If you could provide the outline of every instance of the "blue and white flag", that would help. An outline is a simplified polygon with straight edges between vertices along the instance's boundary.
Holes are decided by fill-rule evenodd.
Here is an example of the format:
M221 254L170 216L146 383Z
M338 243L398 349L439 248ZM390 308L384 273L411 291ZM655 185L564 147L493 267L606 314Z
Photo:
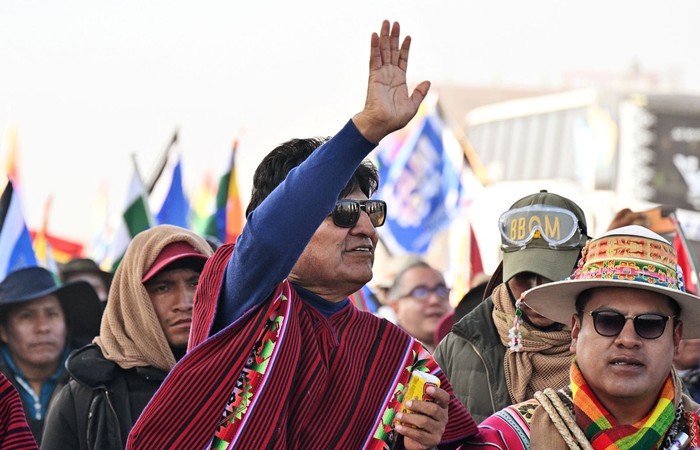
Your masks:
M389 147L380 149L377 154L380 178L380 189L375 197L387 201L388 207L386 223L379 231L382 240L392 254L412 253L425 254L434 236L446 227L459 211L461 196L461 185L460 176L464 160L459 142L435 111L421 119L396 152Z
M32 245L32 241L22 212L20 200L14 188L11 180L9 180L0 198L0 280L4 279L11 272L27 267L37 266L38 262Z

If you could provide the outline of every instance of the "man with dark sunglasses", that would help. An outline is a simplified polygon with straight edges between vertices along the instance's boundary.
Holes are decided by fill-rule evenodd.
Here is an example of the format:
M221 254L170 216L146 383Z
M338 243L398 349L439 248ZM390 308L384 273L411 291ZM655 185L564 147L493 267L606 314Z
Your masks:
M475 443L488 442L501 448L538 448L555 449L574 448L667 449L696 448L700 443L698 404L683 393L681 380L672 366L682 338L700 338L700 298L685 292L683 275L678 265L675 249L661 236L643 227L633 225L612 230L587 244L578 267L570 279L537 287L525 293L523 300L550 320L571 323L571 350L575 355L571 360L569 384L563 388L538 390L533 399L505 408L482 422Z
M452 383L456 395L463 403L478 423L503 407L529 399L538 390L550 386L562 387L567 383L570 363L570 332L563 326L539 314L519 299L527 289L546 283L563 279L573 272L587 238L587 226L584 213L578 205L569 199L547 191L542 191L519 199L500 218L498 224L502 242L503 260L496 273L502 273L503 282L497 285L486 299L452 327L452 331L436 347L435 357ZM495 285L496 274L488 286Z
M424 347L398 327L365 311L358 311L347 298L371 280L374 250L378 240L376 227L383 224L386 205L370 199L379 184L376 168L364 159L382 138L409 123L428 90L429 82L422 82L410 95L405 81L410 37L399 43L399 24L385 21L379 34L372 35L369 82L365 107L332 139L293 139L272 150L256 169L246 224L235 245L221 246L204 269L196 295L188 354L178 363L140 417L129 437L127 448L281 448L358 449L455 447L475 430L475 424L452 393L447 379ZM401 399L412 370L432 373L441 378L441 388L428 387L427 393L434 401L413 400L406 405L414 413L401 413Z

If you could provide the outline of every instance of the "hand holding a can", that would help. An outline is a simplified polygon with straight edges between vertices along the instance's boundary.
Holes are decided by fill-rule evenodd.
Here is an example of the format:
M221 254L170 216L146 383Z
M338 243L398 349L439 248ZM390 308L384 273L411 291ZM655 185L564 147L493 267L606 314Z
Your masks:
M404 436L404 448L409 449L428 449L435 448L441 440L448 421L448 408L450 397L447 391L433 385L426 387L426 394L432 398L428 401L411 399L404 403L405 410L396 414L395 430Z

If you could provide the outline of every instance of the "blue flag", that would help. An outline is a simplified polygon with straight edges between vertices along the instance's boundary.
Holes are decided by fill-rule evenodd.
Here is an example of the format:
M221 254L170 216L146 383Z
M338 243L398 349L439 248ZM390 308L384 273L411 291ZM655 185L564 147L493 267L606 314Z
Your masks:
M183 187L182 164L179 149L175 148L176 141L168 149L168 154L162 167L156 179L149 190L149 202L151 211L154 211L156 224L169 224L178 226L189 229L190 204Z
M0 199L0 280L4 279L11 272L27 267L37 266L38 262L32 244L32 240L25 221L18 196L10 179Z
M450 132L436 112L424 117L406 139L401 147L393 155L390 148L381 148L377 154L381 186L376 197L387 201L388 207L386 224L379 230L382 240L392 254L410 253L425 254L434 236L446 227L457 213L460 203L461 189L460 174L463 155L449 152L445 134ZM449 136L455 143L459 146L454 136Z
M170 188L160 209L156 215L156 220L158 224L170 224L179 226L184 228L188 228L188 219L190 212L189 202L184 192L182 181L181 161L178 160L173 170Z

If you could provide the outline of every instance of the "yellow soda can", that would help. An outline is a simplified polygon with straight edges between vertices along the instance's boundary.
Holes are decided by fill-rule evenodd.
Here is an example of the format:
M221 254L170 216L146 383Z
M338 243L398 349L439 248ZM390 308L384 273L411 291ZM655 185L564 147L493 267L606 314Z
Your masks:
M433 399L426 391L429 386L440 387L440 379L434 375L416 370L413 370L402 402L401 412L406 413L413 413L404 406L407 400L412 400L433 401Z

